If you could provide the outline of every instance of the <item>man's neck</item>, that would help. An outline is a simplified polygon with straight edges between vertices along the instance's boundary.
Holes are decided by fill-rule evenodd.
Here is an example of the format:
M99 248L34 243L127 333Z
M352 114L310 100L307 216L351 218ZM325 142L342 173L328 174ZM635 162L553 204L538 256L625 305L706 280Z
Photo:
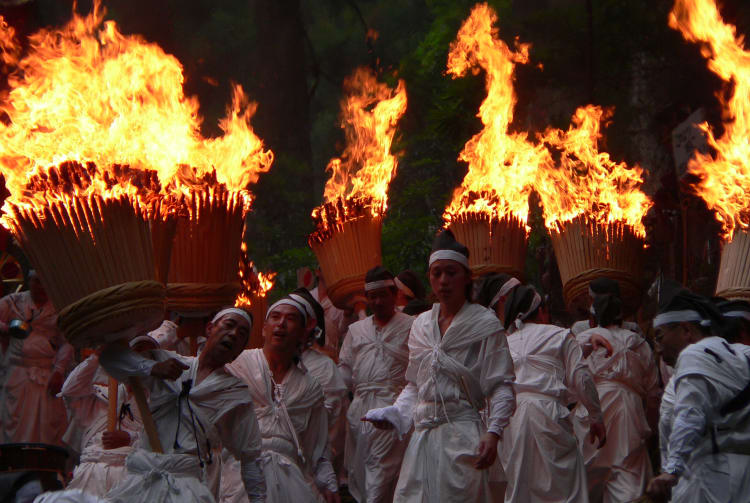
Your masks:
M198 357L198 367L196 375L196 384L201 381L210 374L218 368L223 367L223 364L213 361L208 352L202 352Z
M270 370L272 374L274 381L278 383L282 381L293 364L293 355L291 355L274 351L264 346L263 352Z
M387 317L388 318L380 318L376 316L373 316L374 321L377 326L382 327L383 327L389 323L395 315L395 309L394 311L390 313Z
M441 313L443 317L447 317L451 318L455 316L461 309L465 303L465 299L458 299L441 305Z

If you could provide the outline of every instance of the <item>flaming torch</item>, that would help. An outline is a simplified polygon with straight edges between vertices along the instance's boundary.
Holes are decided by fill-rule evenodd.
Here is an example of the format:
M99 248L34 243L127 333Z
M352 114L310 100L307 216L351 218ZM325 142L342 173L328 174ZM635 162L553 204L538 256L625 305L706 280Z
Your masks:
M407 102L404 81L399 81L395 90L377 81L373 71L361 67L343 83L347 95L341 102L342 127L345 131L347 144L342 156L331 160L326 170L332 174L325 186L324 204L312 211L315 230L308 238L308 243L316 255L326 282L330 299L338 308L349 309L364 301L364 276L367 270L381 263L381 224L387 205L387 189L395 173L397 160L390 152L396 124L405 111Z
M498 36L498 30L493 26L497 21L497 15L486 3L474 7L452 44L448 58L448 72L456 78L470 72L477 73L481 67L486 73L487 96L478 113L485 128L467 142L458 159L469 164L468 171L460 187L455 190L453 197L443 216L445 223L470 250L470 266L476 275L492 272L506 272L521 278L523 274L528 234L528 200L538 168L548 155L545 149L528 141L525 132L509 133L516 97L513 88L513 75L515 63L528 63L529 44L517 44L514 52Z
M591 105L577 109L572 119L573 125L566 131L548 129L541 137L553 154L540 173L535 187L542 202L546 226L550 233L562 280L564 297L569 309L587 297L588 283L598 277L607 277L619 281L626 307L632 310L639 304L641 287L639 282L646 229L641 221L652 203L640 189L643 181L641 168L612 161L608 153L598 151L601 123L611 117L612 111ZM552 157L559 158L553 163Z
M235 300L235 307L240 307L248 310L252 313L253 321L252 333L248 342L248 348L258 348L263 346L263 339L262 328L268 306L267 294L274 287L274 281L277 273L273 272L267 273L259 272L247 255L247 246L243 241L242 246L242 257L239 266L239 275L242 285L242 289Z
M713 129L706 122L700 125L713 152L704 154L697 151L688 164L688 171L698 179L694 189L715 213L723 229L724 244L716 290L717 296L750 299L750 236L747 231L750 226L750 147L747 142L750 134L750 51L745 50L743 36L737 35L735 26L724 23L714 0L677 0L669 17L669 26L680 31L688 42L701 42L702 55L708 59L708 67L723 80L733 86L731 93L718 95L723 109L723 135L716 137Z

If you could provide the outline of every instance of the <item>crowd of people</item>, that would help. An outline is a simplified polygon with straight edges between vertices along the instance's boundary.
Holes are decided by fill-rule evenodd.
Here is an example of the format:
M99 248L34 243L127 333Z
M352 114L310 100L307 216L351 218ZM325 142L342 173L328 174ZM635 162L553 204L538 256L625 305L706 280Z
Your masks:
M65 446L76 461L65 490L43 493L39 481L17 477L4 485L9 501L216 502L340 502L343 486L357 502L631 502L647 496L651 501L739 503L750 501L750 302L698 296L677 284L660 282L654 296L659 308L645 336L641 326L629 321L617 281L599 278L589 284L590 317L566 328L551 323L547 302L537 289L503 273L472 279L466 248L447 230L438 234L430 254L428 280L436 302L428 304L421 279L409 270L395 275L379 265L366 273L364 290L370 315L356 320L330 303L323 284L311 292L301 287L272 304L261 321L242 308L228 307L210 317L198 355L193 357L180 337L179 323L166 320L159 329L122 344L99 347L74 367L74 351L57 330L53 311L35 274L29 276L29 290L0 299L0 390L2 443L37 443ZM135 403L133 378L144 385L155 430L151 436ZM246 349L252 326L263 324L263 348ZM114 428L110 417L111 376L119 382Z

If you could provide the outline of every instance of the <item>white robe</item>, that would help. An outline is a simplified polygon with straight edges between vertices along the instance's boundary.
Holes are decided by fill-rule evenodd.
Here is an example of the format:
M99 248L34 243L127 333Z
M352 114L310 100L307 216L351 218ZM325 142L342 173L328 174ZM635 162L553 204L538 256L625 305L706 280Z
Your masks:
M675 392L664 472L678 474L679 480L672 492L672 503L710 503L747 501L750 490L750 402L732 413L722 413L721 409L741 392L750 382L750 354L745 345L731 345L719 337L708 337L686 348L680 353L673 378ZM670 412L666 406L663 411Z
M327 489L337 490L337 485L328 456L328 440L327 417L322 389L318 383L302 369L293 364L281 383L275 383L262 349L250 349L242 352L228 367L229 371L247 384L253 401L262 439L262 450L261 459L266 483L268 503L302 503L323 501L315 482L325 482ZM231 463L224 466L222 474L222 502L243 501L242 497L232 491L236 478L236 466Z
M582 360L582 351L569 330L551 325L527 323L517 328L507 339L514 364L516 379L513 386L517 396L517 407L504 436L501 456L508 480L505 501L517 503L555 502L586 503L588 498L584 465L567 406L575 395L590 409L592 418L601 420L601 410L592 377Z
M653 473L647 447L647 441L652 433L646 419L645 401L659 394L658 369L651 348L642 336L628 329L614 326L609 328L597 327L579 334L578 341L585 345L595 333L605 338L613 347L613 354L607 358L605 349L600 349L590 354L586 361L594 377L601 404L607 435L607 443L600 449L587 439L589 422L584 409L579 406L576 410L578 435L587 469L589 491L592 501L611 503L635 500L642 495Z
M350 325L339 358L339 367L349 388L355 394L347 415L348 429L346 443L345 465L349 474L349 491L357 501L371 503L391 502L408 439L399 440L396 431L377 430L369 423L360 420L371 409L386 407L394 403L406 384L406 370L409 360L408 338L414 318L398 311L382 329L376 325L372 316Z
M31 322L31 334L25 339L11 339L6 355L8 367L5 385L5 402L1 411L3 442L30 442L60 445L67 426L65 408L62 399L50 395L46 389L53 371L64 375L73 357L73 348L66 341L57 328L57 315L50 301L39 307L33 302L29 291L7 295L0 300L0 322L8 324L15 318Z
M127 456L133 450L133 446L138 440L142 425L137 415L135 404L129 402L125 386L120 384L118 388L118 429L128 432L131 441L130 445L114 449L104 449L101 442L102 433L107 430L108 410L108 375L99 367L98 356L92 355L81 363L71 372L62 388L60 395L65 401L68 412L69 425L63 440L67 445L80 454L80 464L75 467L68 489L80 489L85 492L98 497L104 497L109 490L122 480L126 476L125 461Z
M494 484L503 483L499 461L487 470L477 470L473 467L481 435L488 431L501 437L516 404L512 389L513 367L502 326L493 312L477 304L465 303L442 336L438 323L440 304L435 304L431 310L419 315L413 323L409 339L410 356L406 377L408 383L393 406L369 411L368 419L389 419L403 436L415 425L402 465L393 501L412 503L467 501L489 503L503 500ZM488 400L489 420L486 428L482 425L479 412Z
M175 358L189 367L176 381L170 381L150 377L151 368L156 363L132 352L110 347L101 354L100 362L107 372L121 381L132 375L140 376L150 393L149 404L165 454L150 453L147 435L141 435L141 447L129 455L126 462L128 477L107 494L107 500L125 503L145 501L178 502L192 501L215 502L214 497L205 483L207 466L213 463L212 447L222 445L241 461L242 479L250 501L263 501L265 490L259 462L261 440L252 402L247 387L223 368L216 370L196 384L199 358L185 357L169 351L157 350L150 352L157 362Z

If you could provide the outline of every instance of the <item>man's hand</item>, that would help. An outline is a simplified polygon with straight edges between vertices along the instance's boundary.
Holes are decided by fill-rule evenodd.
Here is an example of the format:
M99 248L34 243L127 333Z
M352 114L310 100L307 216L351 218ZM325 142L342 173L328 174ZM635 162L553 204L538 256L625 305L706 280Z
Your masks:
M150 375L158 378L170 380L176 380L182 375L183 371L189 368L188 366L173 358L157 363L152 367Z
M610 357L613 353L613 348L610 342L606 338L599 334L591 334L590 341L592 346L592 350L595 351L600 348L604 348L606 352L606 357Z
M473 465L476 470L483 470L488 468L493 464L497 457L497 444L500 437L494 433L488 432L481 436L477 452L478 450L477 458Z
M54 371L50 376L47 386L48 393L52 396L56 396L60 392L64 382L64 375L59 371Z
M333 492L327 489L326 489L324 490L323 491L323 495L326 502L327 503L341 503L341 499L339 493L337 492Z
M369 422L376 428L382 430L393 430L395 427L390 421L386 420L375 420L369 419L363 416L360 421Z
M646 493L650 496L656 498L668 498L672 488L678 483L678 476L673 474L663 473L658 476L651 479L647 486Z
M114 449L130 445L130 435L126 431L118 430L113 431L106 431L102 433L102 444L105 449Z
M597 448L599 449L605 445L606 441L606 428L603 422L597 422L591 424L589 431L589 441L593 443L598 439L599 441Z

